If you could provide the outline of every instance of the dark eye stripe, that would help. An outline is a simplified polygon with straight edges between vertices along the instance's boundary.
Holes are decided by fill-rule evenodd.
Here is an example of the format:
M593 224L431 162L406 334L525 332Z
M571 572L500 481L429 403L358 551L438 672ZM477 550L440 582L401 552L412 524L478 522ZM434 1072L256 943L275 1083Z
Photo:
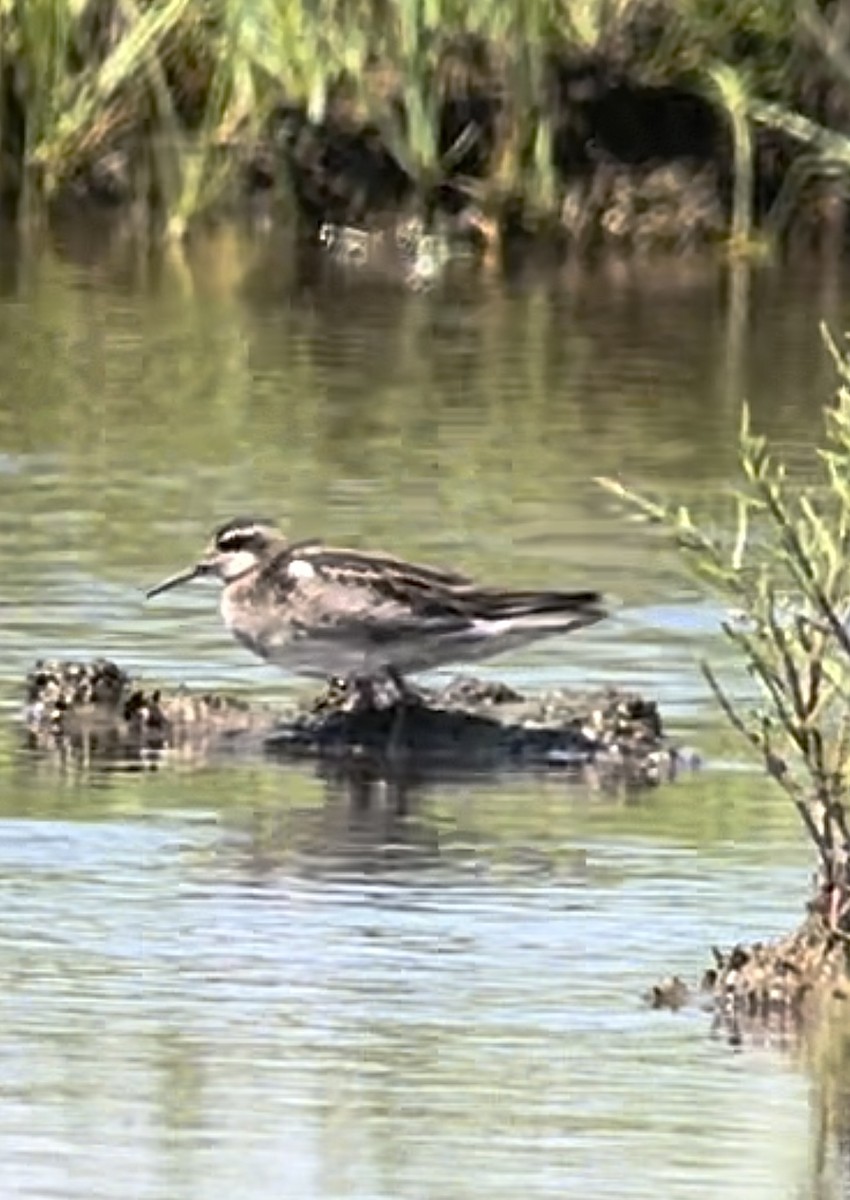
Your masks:
M244 515L233 518L213 531L213 539L218 548L242 548L246 539L250 539L264 526L270 526L272 522L263 520L254 515Z
M227 534L219 539L218 544L220 550L227 551L231 551L236 552L251 547L255 541L255 534L252 532L239 532L235 531Z

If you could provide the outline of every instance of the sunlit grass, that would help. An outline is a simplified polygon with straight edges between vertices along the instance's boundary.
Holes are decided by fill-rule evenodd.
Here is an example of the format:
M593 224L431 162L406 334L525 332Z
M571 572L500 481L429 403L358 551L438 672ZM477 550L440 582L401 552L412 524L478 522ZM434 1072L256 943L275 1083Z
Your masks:
M456 180L487 207L516 195L541 214L556 211L561 197L552 147L558 112L552 65L571 52L609 54L626 45L643 57L636 65L658 79L710 68L714 97L732 121L736 154L735 237L746 236L751 209L752 161L749 130L760 82L721 57L739 32L757 42L767 71L794 29L794 5L778 0L732 6L713 0L690 0L670 6L670 20L659 23L659 6L644 0L351 0L29 0L0 0L0 54L9 82L0 109L5 145L18 110L23 123L19 211L24 221L36 219L70 180L117 144L131 161L129 186L135 197L159 209L164 232L179 236L238 179L243 150L261 136L276 105L299 109L314 123L341 119L375 127L422 199L447 175L454 176L471 146L487 161L478 178ZM492 112L492 129L470 121L450 146L441 143L441 123L447 104L473 94L486 97ZM642 45L640 29L645 19L658 34ZM193 119L186 118L186 94L192 95Z

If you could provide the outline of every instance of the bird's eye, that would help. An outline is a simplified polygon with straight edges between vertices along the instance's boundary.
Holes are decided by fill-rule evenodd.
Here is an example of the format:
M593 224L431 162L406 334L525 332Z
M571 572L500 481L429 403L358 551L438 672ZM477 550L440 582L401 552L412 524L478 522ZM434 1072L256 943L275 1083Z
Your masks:
M235 553L244 550L250 546L252 539L252 535L248 533L235 531L222 536L219 540L218 546L221 551L227 553Z

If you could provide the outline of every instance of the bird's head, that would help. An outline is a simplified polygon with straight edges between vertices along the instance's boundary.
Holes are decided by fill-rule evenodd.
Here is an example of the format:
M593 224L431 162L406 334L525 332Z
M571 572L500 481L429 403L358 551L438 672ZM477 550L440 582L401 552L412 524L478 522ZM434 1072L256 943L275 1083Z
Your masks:
M272 553L283 546L285 540L271 522L253 518L234 518L215 530L203 555L195 564L167 578L147 591L146 595L148 599L183 584L204 576L213 576L226 584L235 581L268 560Z

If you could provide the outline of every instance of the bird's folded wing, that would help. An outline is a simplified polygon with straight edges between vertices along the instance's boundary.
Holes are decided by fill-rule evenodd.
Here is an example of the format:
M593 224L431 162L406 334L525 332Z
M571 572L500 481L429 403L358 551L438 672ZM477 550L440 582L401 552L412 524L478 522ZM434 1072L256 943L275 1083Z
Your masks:
M315 542L288 549L286 564L279 563L275 574L284 584L289 602L304 621L312 626L325 625L329 634L337 632L342 636L355 624L368 636L377 639L463 629L471 621L461 594L470 581L463 575L382 555L332 549Z

